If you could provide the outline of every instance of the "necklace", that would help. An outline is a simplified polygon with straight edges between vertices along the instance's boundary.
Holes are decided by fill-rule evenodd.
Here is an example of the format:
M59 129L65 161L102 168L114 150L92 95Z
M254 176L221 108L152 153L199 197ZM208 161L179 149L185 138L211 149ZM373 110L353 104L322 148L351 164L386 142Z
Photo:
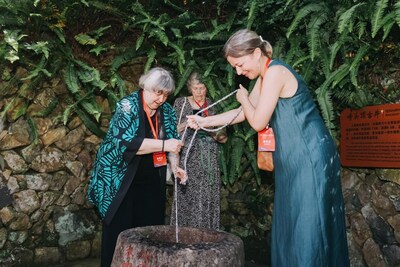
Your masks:
M207 107L207 104L205 99L202 105L193 98L193 100L200 109L203 109ZM206 117L208 116L208 110L204 110L204 112L203 112Z

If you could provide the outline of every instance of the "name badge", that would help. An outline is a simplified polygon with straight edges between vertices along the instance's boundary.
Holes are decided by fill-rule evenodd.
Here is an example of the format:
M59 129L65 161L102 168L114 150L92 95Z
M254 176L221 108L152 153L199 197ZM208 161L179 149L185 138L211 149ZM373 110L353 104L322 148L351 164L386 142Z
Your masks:
M153 154L153 159L154 167L158 167L165 166L167 165L167 161L166 152L156 152L154 153Z
M263 130L258 132L258 151L275 151L275 142L274 133L271 127L268 127Z

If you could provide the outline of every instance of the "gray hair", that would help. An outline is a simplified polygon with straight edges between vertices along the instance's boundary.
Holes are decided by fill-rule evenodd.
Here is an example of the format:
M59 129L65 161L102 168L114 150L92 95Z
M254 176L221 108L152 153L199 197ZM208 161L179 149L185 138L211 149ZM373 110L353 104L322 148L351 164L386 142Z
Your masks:
M139 80L139 86L143 89L149 91L157 92L161 91L165 93L171 94L175 89L175 83L173 77L171 73L165 69L160 67L156 67L151 69L146 73L141 76Z
M272 56L272 48L271 44L267 41L262 39L256 32L246 29L242 29L233 34L228 40L225 44L223 49L225 58L229 56L236 58L248 55L252 53L256 48L260 48L264 56L271 58Z
M189 77L186 84L189 92L191 93L191 88L193 84L197 83L204 84L204 82L203 82L201 74L200 74L197 72L193 72Z

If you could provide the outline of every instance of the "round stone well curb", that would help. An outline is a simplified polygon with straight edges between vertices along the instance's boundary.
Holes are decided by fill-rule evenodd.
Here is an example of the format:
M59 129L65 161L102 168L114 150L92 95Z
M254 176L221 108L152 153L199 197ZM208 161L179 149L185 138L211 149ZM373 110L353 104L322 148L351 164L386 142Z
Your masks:
M165 267L188 267L192 266L201 267L243 267L245 263L243 242L240 238L232 234L222 231L201 228L183 227L179 227L178 237L180 242L176 242L176 230L175 226L158 226L150 226L134 228L123 231L118 238L111 267L130 266L139 266L148 267L152 266Z

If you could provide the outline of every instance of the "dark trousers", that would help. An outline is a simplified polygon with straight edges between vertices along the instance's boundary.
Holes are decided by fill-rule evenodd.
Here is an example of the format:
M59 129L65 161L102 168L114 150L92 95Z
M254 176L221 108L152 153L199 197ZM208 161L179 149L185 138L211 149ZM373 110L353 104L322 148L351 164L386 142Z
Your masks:
M137 227L153 225L160 225L164 224L165 203L165 184L159 182L157 183L148 183L132 184L129 189L126 195L109 225L103 224L102 234L101 265L103 267L110 267L112 262L114 252L118 236L124 230Z

